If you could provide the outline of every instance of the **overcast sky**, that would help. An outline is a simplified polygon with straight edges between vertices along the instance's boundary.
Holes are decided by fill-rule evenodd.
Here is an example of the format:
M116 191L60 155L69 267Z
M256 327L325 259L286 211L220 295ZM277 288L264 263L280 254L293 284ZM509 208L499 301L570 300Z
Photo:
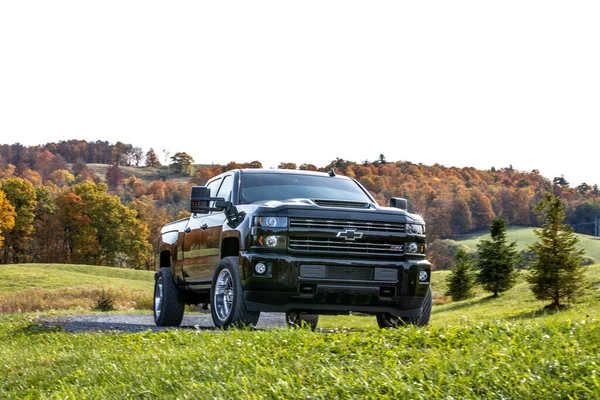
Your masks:
M471 166L482 169L508 167L528 171L538 169L547 178L563 175L573 185L600 182L600 2L596 1L344 1L177 1L76 1L0 1L0 143L31 145L70 139L121 141L155 151L186 151L199 163L260 160L266 167L275 167L282 161L324 166L337 157L352 161L375 160L382 152L389 161L404 160L428 165Z

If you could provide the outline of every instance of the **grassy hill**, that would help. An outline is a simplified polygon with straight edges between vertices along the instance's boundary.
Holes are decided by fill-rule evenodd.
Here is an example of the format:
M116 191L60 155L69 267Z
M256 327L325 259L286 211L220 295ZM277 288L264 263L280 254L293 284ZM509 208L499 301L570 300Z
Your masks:
M55 309L89 309L93 307L95 302L100 296L108 294L114 297L116 306L122 308L150 308L152 299L153 277L154 271L144 271L98 266L54 264L19 264L15 265L0 265L0 313L36 311Z
M526 245L532 244L538 240L537 236L533 232L534 228L528 227L511 227L507 229L507 237L510 242L515 241L517 242L517 247L521 250L525 249ZM580 239L579 247L585 249L585 254L594 258L600 262L600 238L592 236L577 234ZM475 250L478 243L483 239L490 240L490 233L486 233L464 240L459 241L469 247Z
M125 178L126 178L132 175L144 181L150 182L156 180L172 180L181 183L189 182L190 177L173 171L167 166L154 167L142 166L137 167L135 166L121 166L119 167ZM103 181L105 181L107 172L111 165L103 164L87 164L95 173L97 177ZM194 167L208 167L208 165L198 164Z

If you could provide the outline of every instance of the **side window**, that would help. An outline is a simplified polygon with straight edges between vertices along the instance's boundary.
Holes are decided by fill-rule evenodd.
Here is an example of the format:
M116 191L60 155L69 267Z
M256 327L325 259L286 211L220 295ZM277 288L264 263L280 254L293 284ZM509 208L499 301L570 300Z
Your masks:
M216 197L221 198L222 198L226 201L231 201L232 196L233 184L233 179L231 175L229 175L224 178L220 188L216 196Z
M207 186L210 190L210 197L216 197L217 189L219 186L221 182L221 179L217 179L217 180L210 182Z

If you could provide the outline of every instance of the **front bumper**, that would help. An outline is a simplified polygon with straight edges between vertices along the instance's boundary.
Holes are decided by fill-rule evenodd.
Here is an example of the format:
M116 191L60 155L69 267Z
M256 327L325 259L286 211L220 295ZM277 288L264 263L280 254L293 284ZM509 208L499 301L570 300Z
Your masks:
M352 311L369 314L386 313L401 317L420 317L422 302L430 287L431 265L427 260L405 260L407 261L302 257L297 257L286 254L241 252L240 257L240 266L246 306L252 311L284 312L295 311L323 314L346 314ZM254 266L259 262L267 265L267 272L262 275L255 273Z

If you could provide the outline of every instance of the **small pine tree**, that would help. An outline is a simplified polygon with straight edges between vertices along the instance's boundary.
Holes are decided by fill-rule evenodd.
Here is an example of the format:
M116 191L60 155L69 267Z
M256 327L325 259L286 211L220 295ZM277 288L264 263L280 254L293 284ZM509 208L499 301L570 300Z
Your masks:
M544 222L541 230L533 230L539 240L528 248L535 253L536 259L531 266L531 274L526 278L535 297L540 300L550 300L553 302L547 307L557 309L563 307L561 300L573 301L577 297L581 295L586 285L584 277L584 267L580 264L584 251L575 248L579 240L569 225L563 224L565 217L564 206L559 198L549 193L533 208Z
M474 289L476 284L475 277L473 270L475 262L463 248L459 248L454 256L456 263L446 279L447 289L444 295L451 296L454 301L458 301L468 299L474 297L475 293Z
M478 271L477 280L486 291L493 293L493 297L497 297L499 293L506 291L514 286L518 274L517 267L519 257L516 247L516 242L508 243L506 233L506 223L502 218L498 218L492 221L492 225L490 226L491 240L482 240L477 246L479 260L477 264Z

